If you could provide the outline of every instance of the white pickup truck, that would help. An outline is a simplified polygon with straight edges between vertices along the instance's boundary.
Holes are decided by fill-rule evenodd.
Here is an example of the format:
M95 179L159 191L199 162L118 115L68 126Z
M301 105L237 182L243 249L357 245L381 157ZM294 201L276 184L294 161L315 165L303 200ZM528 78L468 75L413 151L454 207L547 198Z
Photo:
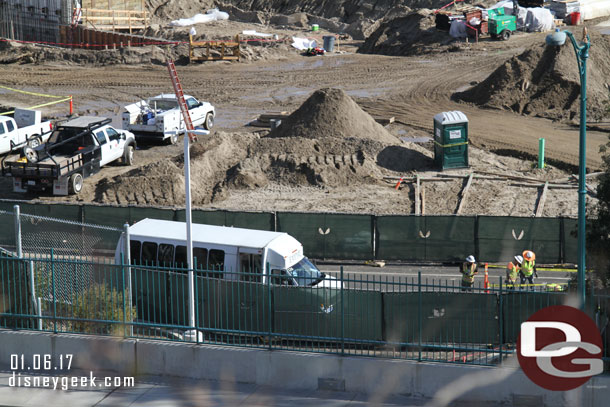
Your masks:
M6 116L0 116L0 154L5 154L25 146L26 144L33 148L47 141L50 135L52 128L52 123L49 121L41 122L41 111L22 109L15 109L14 118Z
M124 164L129 166L133 164L136 145L135 137L131 132L111 127L111 118L83 116L58 125L46 143L35 148L25 147L25 157L17 159L8 159L8 155L1 160L2 175L13 178L13 192L44 191L51 191L55 195L78 194L83 188L83 179L100 171L101 167L120 159Z
M163 94L125 106L125 111L122 115L122 121L123 129L133 132L137 138L149 138L163 140L168 140L172 145L177 142L179 134L185 132L185 126L176 96L172 94ZM185 101L194 127L203 126L206 130L210 130L214 123L215 109L209 102L201 102L189 95L184 95Z

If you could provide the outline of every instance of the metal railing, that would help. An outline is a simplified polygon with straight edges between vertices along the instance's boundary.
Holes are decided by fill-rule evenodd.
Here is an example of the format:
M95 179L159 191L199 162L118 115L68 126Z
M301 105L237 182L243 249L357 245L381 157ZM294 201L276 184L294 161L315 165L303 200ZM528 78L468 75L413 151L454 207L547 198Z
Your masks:
M452 281L415 277L367 275L338 271L315 285L292 286L280 276L263 271L201 270L195 266L195 326L188 326L188 269L174 266L124 264L108 260L91 261L74 256L58 256L52 251L48 256L20 258L10 253L0 254L0 325L5 328L118 336L297 351L486 365L501 364L503 357L514 352L521 322L543 307L565 303L570 293L521 290L506 290L501 281L493 288L478 286L466 289ZM607 325L610 295L593 293L589 312L603 332L604 344L608 343ZM81 281L82 274L90 279L87 285L77 284L70 285L70 281ZM604 357L608 361L607 344ZM186 335L194 330L198 335Z

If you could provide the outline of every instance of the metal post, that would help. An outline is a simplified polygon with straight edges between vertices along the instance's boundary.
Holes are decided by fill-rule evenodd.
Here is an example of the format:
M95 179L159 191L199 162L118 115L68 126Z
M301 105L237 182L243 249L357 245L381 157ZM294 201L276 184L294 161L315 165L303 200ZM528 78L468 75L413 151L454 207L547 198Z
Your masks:
M268 319L267 317L268 323L268 349L272 351L272 317L273 313L272 306L272 301L271 280L270 265L271 264L267 263L265 268L266 268L267 287L268 301Z
M38 319L38 329L41 330L42 330L43 327L42 322L42 314L41 301L41 297L38 297L37 300L37 314L39 318Z
M133 303L132 292L132 274L131 263L130 240L129 224L125 223L123 227L124 249L124 253L121 260L121 264L123 268L123 290L127 293L123 296L129 299L128 305L129 303L130 316L131 318L131 307ZM129 326L129 336L133 336L133 326L131 323Z
M20 209L19 205L14 205L13 209L14 209L15 234L15 240L16 250L18 258L22 258L23 253L22 252L21 228L20 217Z
M30 284L31 298L33 302L34 308L34 309L38 315L37 304L38 306L38 304L36 300L35 279L34 272L34 263L33 261L29 261L29 276Z
M499 304L498 308L499 312L498 311L499 327L499 342L500 346L499 351L499 361L501 365L503 361L503 340L504 342L503 334L504 336L503 327L504 320L503 317L503 295L502 278L503 277L499 276Z
M192 244L192 224L191 201L190 168L190 138L187 130L184 139L184 160L185 182L185 201L186 223L187 253L188 275L189 326L195 328L196 323L195 318L194 289L193 249Z
M344 270L342 265L340 268L340 273L341 289L340 293L341 303L341 355L344 355L345 349L345 335L344 312L344 291L343 287L344 275Z
M57 316L56 303L55 280L55 272L54 257L53 248L51 248L50 259L51 263L52 285L53 308L53 329L54 333L57 333Z
M418 361L422 361L422 352L421 348L422 344L422 298L421 275L421 270L418 273L418 338Z
M586 112L586 64L588 57L589 42L587 41L582 47L577 50L575 41L573 35L569 35L575 48L577 57L581 63L579 65L580 71L581 93L580 116L579 158L579 174L578 205L578 254L579 258L578 271L578 285L580 304L580 309L585 310L586 292L585 286L586 280L586 212Z

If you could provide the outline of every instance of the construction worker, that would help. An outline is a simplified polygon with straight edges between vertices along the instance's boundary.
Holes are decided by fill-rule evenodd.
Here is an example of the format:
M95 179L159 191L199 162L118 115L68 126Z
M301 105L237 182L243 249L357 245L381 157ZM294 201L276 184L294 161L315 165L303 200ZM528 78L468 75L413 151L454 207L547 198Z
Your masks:
M462 291L467 291L465 290L472 291L472 286L474 282L474 277L478 272L478 268L475 259L473 255L469 255L465 260L466 260L460 267L460 272L462 275Z
M508 289L514 290L514 286L520 273L521 267L522 267L523 257L517 254L514 258L515 262L508 263L506 273L506 279L505 283L507 284Z
M522 255L523 257L523 261L521 267L520 273L521 277L521 284L525 284L526 280L531 286L530 287L533 291L533 279L534 275L537 277L535 262L535 253L530 250L525 250Z

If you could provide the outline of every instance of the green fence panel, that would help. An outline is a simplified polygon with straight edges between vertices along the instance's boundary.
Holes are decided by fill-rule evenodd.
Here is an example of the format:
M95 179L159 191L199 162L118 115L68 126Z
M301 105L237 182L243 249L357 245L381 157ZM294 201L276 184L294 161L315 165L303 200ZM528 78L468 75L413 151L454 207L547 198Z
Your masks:
M324 240L324 258L339 259L366 260L373 258L373 217L369 215L325 214L325 219L324 223L321 227L323 234L318 236Z
M197 223L253 229L270 231L274 231L274 213L250 212L215 211L214 211L192 210L193 223ZM185 210L176 210L176 221L185 222Z
M425 219L425 229L418 233L420 238L424 238L426 258L427 261L441 261L445 262L454 261L462 261L467 255L475 253L475 217L441 216L427 216Z
M245 331L263 333L268 331L269 327L267 322L267 318L269 314L269 288L265 284L249 282L220 280L220 303L218 307L220 316L221 325L223 329Z
M287 233L299 241L303 246L305 255L309 257L318 258L324 258L325 254L324 235L319 232L325 233L324 224L325 226L325 214L311 213L313 214L293 213L277 213L277 221L278 231Z
M426 259L425 239L419 236L425 229L425 218L418 216L378 216L376 223L378 240L376 258L386 260L403 260L422 261Z
M341 290L328 288L292 287L274 286L273 291L273 315L274 333L279 334L310 336L316 336L341 340L342 336L341 316L342 308L344 313L343 322L344 337L346 341L353 339L359 340L378 341L382 339L382 314L381 293L373 291L353 290L343 290L343 309L341 299Z
M168 273L164 271L160 271L149 268L143 268L133 267L131 272L133 301L136 306L138 318L144 321L153 323L166 324L169 322L169 313L171 310L171 301L169 297L168 282Z
M171 221L175 219L175 214L173 209L150 208L146 207L139 207L129 206L130 214L130 219L129 223L133 224L143 219L148 218L165 220L169 220Z
M81 208L79 205L57 204L36 204L20 203L20 209L22 214L27 214L48 217L61 220L66 220L74 222L82 222Z
M416 292L401 293L385 292L383 296L384 311L385 341L418 344L421 336L421 344L472 343L499 343L499 328L497 316L496 296L470 293L456 293L424 292L420 294Z
M225 215L224 211L213 211L193 210L191 214L193 223L202 224L221 226L225 225ZM186 220L185 210L176 210L176 220L183 222L187 221Z
M31 295L28 268L28 262L11 257L0 255L0 327L9 328L35 328L35 321L31 318L10 315L13 314L34 314Z
M493 217L480 216L478 222L478 235L479 255L480 261L495 262L509 262L516 254L520 254L525 250L533 250L536 254L536 262L541 263L558 263L561 257L560 248L560 219L556 218Z
M15 248L15 239L14 216L12 212L13 210L12 206L2 206L2 203L0 203L0 210L5 211L5 212L0 213L0 225L2 225L2 231L0 234L0 248L13 251Z
M198 275L195 282L196 285L195 289L197 322L197 326L206 329L220 329L222 326L221 321L220 308L222 304L221 300L227 301L221 298L221 284L220 280L206 277L202 275ZM188 304L188 291L186 291L182 294L184 303ZM188 305L187 305L184 322L181 325L188 325ZM188 289L187 274L182 283Z
M84 222L88 224L107 226L122 229L125 223L130 224L131 216L130 217L131 208L127 207L113 207L105 206L83 205L83 214Z
M564 256L563 263L578 263L578 220L569 218L562 219L564 227Z
M503 334L505 343L516 343L520 330L521 323L526 321L533 314L539 310L548 306L563 304L566 300L566 293L551 293L523 292L515 291L503 294Z

